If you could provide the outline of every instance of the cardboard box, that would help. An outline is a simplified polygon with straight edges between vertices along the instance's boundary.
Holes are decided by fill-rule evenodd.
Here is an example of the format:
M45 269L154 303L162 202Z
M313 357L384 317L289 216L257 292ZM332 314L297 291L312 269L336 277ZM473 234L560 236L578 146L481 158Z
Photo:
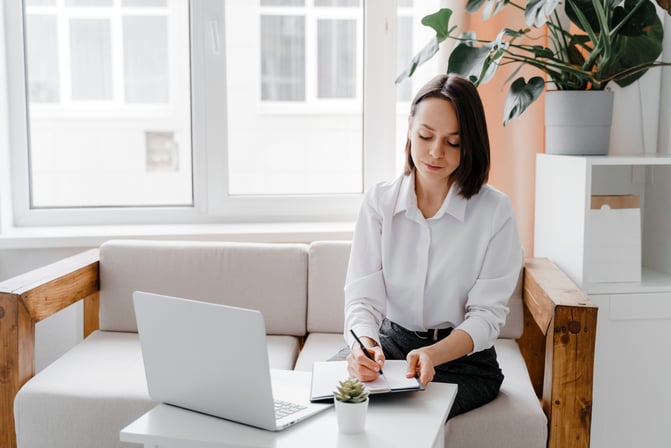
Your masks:
M586 280L591 283L618 282L641 282L641 214L639 197L635 195L606 196L592 196L586 240Z

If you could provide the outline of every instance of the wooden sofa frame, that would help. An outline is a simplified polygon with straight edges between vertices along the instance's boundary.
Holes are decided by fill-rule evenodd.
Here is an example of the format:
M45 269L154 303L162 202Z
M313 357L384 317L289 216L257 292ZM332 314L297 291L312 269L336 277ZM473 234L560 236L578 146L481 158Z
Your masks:
M518 341L536 392L548 420L548 448L568 448L589 447L590 439L593 369L597 315L597 309L566 275L547 259L532 258L525 261L524 274L524 329L522 337ZM14 398L21 386L34 375L35 324L74 303L83 300L84 306L84 338L98 328L99 296L99 250L92 249L0 283L0 447L16 448L13 408Z

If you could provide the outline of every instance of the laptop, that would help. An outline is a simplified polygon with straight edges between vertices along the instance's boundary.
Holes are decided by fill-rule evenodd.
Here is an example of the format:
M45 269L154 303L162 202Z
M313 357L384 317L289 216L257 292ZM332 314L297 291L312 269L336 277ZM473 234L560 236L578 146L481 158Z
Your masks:
M272 375L269 366L264 319L259 311L138 291L132 294L149 394L152 400L169 404L268 430L279 431L326 409L332 405L310 403L310 379L305 372L277 371Z

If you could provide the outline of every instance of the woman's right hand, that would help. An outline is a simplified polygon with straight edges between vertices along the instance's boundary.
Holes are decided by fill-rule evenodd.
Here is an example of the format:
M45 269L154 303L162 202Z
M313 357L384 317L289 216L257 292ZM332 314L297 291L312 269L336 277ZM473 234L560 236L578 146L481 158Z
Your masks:
M348 372L351 377L359 379L364 382L376 380L384 364L385 358L382 349L372 339L365 337L361 337L362 341L367 347L369 353L373 356L374 360L369 359L358 344L354 344L351 352L347 357Z

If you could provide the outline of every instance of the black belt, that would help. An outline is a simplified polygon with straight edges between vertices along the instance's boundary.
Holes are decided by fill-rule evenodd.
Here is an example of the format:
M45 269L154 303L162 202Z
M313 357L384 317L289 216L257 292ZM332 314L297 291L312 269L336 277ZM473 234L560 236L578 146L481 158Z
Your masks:
M410 337L416 337L423 340L432 340L434 341L441 340L450 335L454 328L451 327L439 329L431 329L423 331L416 331L407 329L400 325L385 319L391 326L392 330L405 333Z
M428 339L436 341L441 340L446 337L450 335L453 329L453 328L450 327L442 329L431 329L424 331L413 331L414 334L419 338L424 340Z

